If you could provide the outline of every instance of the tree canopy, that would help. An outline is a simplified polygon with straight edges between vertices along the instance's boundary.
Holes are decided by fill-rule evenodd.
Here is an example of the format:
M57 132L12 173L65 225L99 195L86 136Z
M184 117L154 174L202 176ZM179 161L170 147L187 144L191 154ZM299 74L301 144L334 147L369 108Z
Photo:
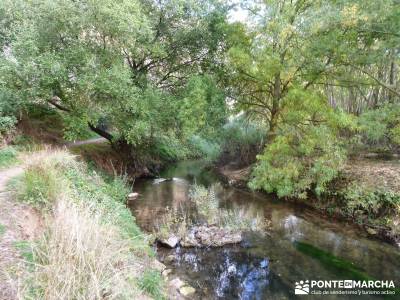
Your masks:
M5 0L0 3L0 101L0 134L10 130L19 119L18 113L28 105L46 104L63 112L65 138L76 139L88 128L111 141L115 147L132 150L159 151L162 155L178 159L201 153L215 153L222 149L230 155L236 154L248 163L255 163L251 185L284 196L304 196L311 188L319 194L338 173L346 160L346 153L360 144L371 146L379 143L391 151L397 151L399 142L399 46L400 10L397 0L368 1L354 0L285 0L243 1L240 8L249 12L248 22L232 22L229 18L230 5L218 0L197 1L169 0L103 0ZM237 128L245 125L244 119L252 130ZM247 153L240 156L240 146ZM244 136L252 131L250 138Z

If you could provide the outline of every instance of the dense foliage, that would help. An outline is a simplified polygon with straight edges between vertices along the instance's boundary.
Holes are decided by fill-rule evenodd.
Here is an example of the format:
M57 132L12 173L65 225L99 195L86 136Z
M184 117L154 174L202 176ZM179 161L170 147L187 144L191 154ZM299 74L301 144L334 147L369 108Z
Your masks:
M267 123L266 146L254 170L251 186L273 192L277 192L279 196L306 196L306 191L312 189L318 194L324 191L326 184L338 175L345 160L345 144L341 140L355 134L357 125L353 117L345 113L358 113L361 108L369 107L376 108L381 101L398 101L399 94L395 82L397 74L395 70L399 57L395 46L399 39L397 32L400 24L398 4L392 1L332 1L272 1L252 2L248 4L251 17L250 26L236 24L231 29L229 57L231 72L231 95L235 100L237 109L246 111L256 120L262 120ZM384 111L367 113L360 118L361 129L366 136L383 135L392 140L396 140L397 120L400 116L396 110L384 120ZM388 77L374 70L382 70L384 57L391 60L391 72ZM362 105L356 97L355 90L364 96ZM381 121L380 128L373 128L373 119ZM347 99L348 93L354 98Z
M43 0L21 1L3 1L0 8L4 22L1 38L3 50L0 63L1 69L1 95L3 103L15 103L15 97L23 104L32 102L49 103L64 112L66 135L69 139L76 139L89 125L93 130L116 143L121 142L143 147L165 145L164 140L170 138L185 142L194 134L210 135L224 122L225 114L224 94L216 85L217 77L206 75L217 71L221 63L218 58L224 49L223 38L223 29L225 22L225 8L216 2L201 3L184 1L95 1L83 0L79 1ZM15 122L8 116L0 118L2 130L8 130ZM6 108L2 103L0 109L1 114Z
M284 196L305 196L310 189L319 194L324 191L326 184L338 175L346 160L346 154L356 149L398 151L400 139L399 81L398 77L400 12L398 3L394 0L373 1L349 0L243 1L241 10L248 13L248 21L234 22L229 17L231 7L218 0L197 1L167 0L160 1L146 0L97 1L93 0L5 0L0 3L0 136L11 131L27 106L46 105L62 112L65 138L73 140L87 135L87 128L108 139L121 152L141 158L150 156L162 161L201 157L224 162L235 161L239 167L255 163L251 185Z

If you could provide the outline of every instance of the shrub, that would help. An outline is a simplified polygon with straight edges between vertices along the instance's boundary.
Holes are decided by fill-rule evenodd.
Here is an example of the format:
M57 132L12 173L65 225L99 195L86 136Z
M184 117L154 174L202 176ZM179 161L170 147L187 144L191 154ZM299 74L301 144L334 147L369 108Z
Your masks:
M17 121L15 117L11 116L1 116L0 114L0 137L9 133L13 130Z
M185 159L188 155L188 149L184 146L182 144L176 137L172 136L163 136L156 139L153 146L149 148L152 155L153 156L163 161L176 161ZM149 151L147 149L141 151Z
M160 286L161 286L162 278L159 272L152 270L146 270L143 274L139 280L139 285L141 289L142 289L152 296L156 299L166 299L163 295L163 291Z
M400 104L386 104L376 109L369 110L360 115L358 122L360 132L363 138L363 142L368 146L377 146L387 150L392 150L400 146Z
M306 198L308 190L313 189L318 195L325 190L326 184L336 177L344 162L345 158L345 152L339 145L338 141L330 130L324 126L317 126L309 129L307 133L300 137L290 132L286 135L278 136L273 143L268 145L263 154L258 156L258 163L253 172L253 178L249 185L253 188L260 188L270 192L276 192L279 197L292 196Z
M5 147L0 149L0 168L6 167L12 164L17 162L17 156L18 152L17 151L14 147L8 146Z
M203 158L208 161L215 161L218 157L220 155L221 149L219 144L206 139L201 137L197 135L193 135L189 140L189 146L192 152L192 155L196 157Z
M308 191L313 190L318 196L325 190L327 183L334 179L343 166L346 158L346 153L344 149L344 143L339 136L340 131L353 125L352 120L349 116L339 111L335 111L329 107L325 100L317 94L298 89L294 89L285 97L283 105L284 109L279 117L283 119L274 133L275 138L269 141L263 153L257 157L258 161L253 171L250 187L276 193L281 197L295 197L306 198Z
M340 192L345 202L345 211L347 215L358 219L362 217L372 218L376 218L394 213L400 213L400 195L390 191L370 188L364 185L353 183Z
M261 124L249 121L245 119L245 116L239 116L229 122L224 126L222 134L222 149L221 153L223 162L236 161L243 165L247 165L254 162L256 156L261 150L265 141L264 139L266 135L266 128Z

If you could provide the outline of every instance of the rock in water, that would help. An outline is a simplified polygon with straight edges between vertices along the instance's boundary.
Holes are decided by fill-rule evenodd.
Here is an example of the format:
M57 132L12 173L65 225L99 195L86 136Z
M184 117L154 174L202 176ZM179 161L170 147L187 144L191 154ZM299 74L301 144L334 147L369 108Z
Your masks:
M196 290L192 287L187 285L183 286L179 289L179 291L183 296L187 296L195 293Z
M188 235L184 237L180 244L184 247L220 247L227 244L231 244L240 243L242 240L242 234L239 232L221 228L214 226L199 226L193 227L191 231Z
M174 235L172 235L166 239L159 239L159 241L161 244L166 246L170 248L174 248L179 244L180 240L180 238Z
M127 197L128 201L132 201L137 199L139 197L139 193L135 192L133 192L129 194L128 195Z

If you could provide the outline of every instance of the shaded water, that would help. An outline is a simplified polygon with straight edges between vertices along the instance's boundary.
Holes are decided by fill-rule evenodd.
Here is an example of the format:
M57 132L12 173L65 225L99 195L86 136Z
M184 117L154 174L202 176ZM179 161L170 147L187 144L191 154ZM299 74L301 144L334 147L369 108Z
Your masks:
M294 285L296 281L305 280L371 279L376 280L394 280L396 287L400 287L400 251L393 246L379 241L369 239L360 231L350 224L330 221L321 217L305 207L293 205L269 197L263 194L247 192L226 186L218 196L220 200L219 206L230 209L241 208L255 215L260 213L271 224L268 233L246 233L244 242L239 245L208 249L170 249L159 248L157 252L160 260L173 270L172 276L177 276L191 284L197 290L195 298L202 299L289 299L299 297L294 295ZM181 162L167 170L160 176L174 180L147 180L135 183L135 190L140 193L140 197L131 207L139 225L145 230L151 231L156 223L168 209L185 210L188 206L188 191L192 182L209 185L218 181L217 177L211 172L204 169L204 165L201 161ZM366 299L371 296L314 296L315 300L320 297L332 299Z

